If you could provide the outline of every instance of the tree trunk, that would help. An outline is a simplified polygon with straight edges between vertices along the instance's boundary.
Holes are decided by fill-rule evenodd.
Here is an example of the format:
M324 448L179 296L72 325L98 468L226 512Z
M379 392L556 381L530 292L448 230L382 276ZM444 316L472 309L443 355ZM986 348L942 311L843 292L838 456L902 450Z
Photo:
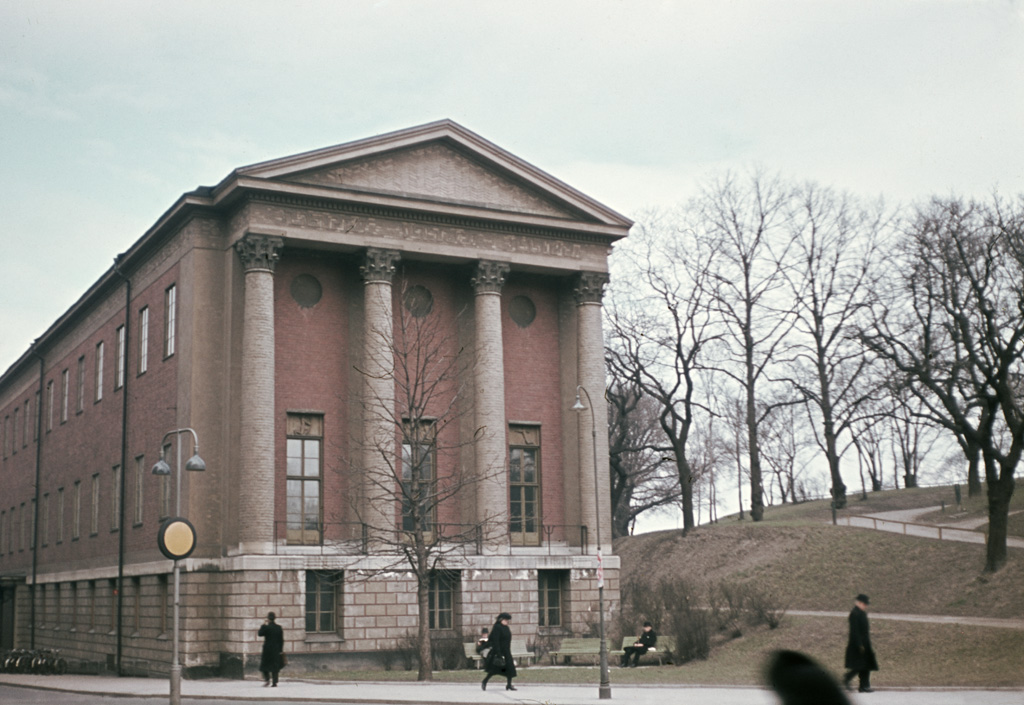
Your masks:
M751 494L751 517L753 521L762 521L764 512L763 495L763 486L757 434L757 420L752 375L748 374L747 404L748 451L750 462Z
M429 584L430 578L429 571L423 571L418 577L418 583L417 594L419 607L418 644L418 655L419 665L417 677L417 681L432 681L432 656L429 625Z
M1009 507L1015 484L1013 475L1014 467L1000 468L1000 477L995 477L995 463L989 464L986 458L986 472L988 483L989 528L986 547L986 563L984 572L992 573L1001 569L1007 561L1007 536Z
M904 476L904 480L905 488L915 488L918 486L917 481L916 474L912 474L908 472Z
M970 446L967 452L968 458L968 476L967 480L968 490L968 497L982 496L982 484L980 479L979 462L980 447L974 446Z
M693 478L691 469L687 460L681 449L676 448L677 470L679 478L682 503L683 525L683 534L685 535L695 527L693 507Z

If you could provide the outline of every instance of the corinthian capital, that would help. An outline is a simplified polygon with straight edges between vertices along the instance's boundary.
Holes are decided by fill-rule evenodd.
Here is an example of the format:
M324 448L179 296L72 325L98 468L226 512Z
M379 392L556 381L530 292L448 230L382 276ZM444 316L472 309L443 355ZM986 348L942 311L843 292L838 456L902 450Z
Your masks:
M601 304L603 299L604 287L609 283L609 274L604 272L583 272L578 275L574 289L574 295L578 305L592 303Z
M360 266L360 272L366 282L391 282L395 271L395 264L400 258L399 251L376 248L368 248L365 255L364 264Z
M264 270L273 272L283 247L283 239L279 237L255 234L247 234L242 239L235 243L235 248L246 272L257 270Z
M477 294L486 293L500 293L510 268L509 264L503 262L480 260L477 265L474 275L470 280Z

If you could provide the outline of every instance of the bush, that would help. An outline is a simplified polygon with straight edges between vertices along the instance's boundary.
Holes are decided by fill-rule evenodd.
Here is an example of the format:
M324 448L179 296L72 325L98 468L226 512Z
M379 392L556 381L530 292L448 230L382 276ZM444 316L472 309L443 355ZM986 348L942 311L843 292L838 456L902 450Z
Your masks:
M777 628L784 617L789 605L773 593L753 585L747 585L746 601L749 618L753 625L765 624L771 629Z
M431 650L434 668L436 670L454 670L464 668L466 661L462 638L457 634L449 634L441 636L431 636Z
M708 600L712 624L717 632L727 634L729 638L737 638L742 636L741 622L743 621L747 590L744 585L727 582L721 582L708 588Z

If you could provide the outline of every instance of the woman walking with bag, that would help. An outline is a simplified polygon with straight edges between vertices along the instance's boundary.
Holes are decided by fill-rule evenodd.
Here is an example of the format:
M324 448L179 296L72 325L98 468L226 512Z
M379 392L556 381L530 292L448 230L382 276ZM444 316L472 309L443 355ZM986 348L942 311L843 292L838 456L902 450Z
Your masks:
M493 675L502 674L507 678L506 690L517 690L512 684L512 680L517 674L511 651L511 631L508 625L511 619L511 614L504 612L499 614L489 636L488 643L490 649L484 663L486 675L482 683L482 689L486 690L487 682Z

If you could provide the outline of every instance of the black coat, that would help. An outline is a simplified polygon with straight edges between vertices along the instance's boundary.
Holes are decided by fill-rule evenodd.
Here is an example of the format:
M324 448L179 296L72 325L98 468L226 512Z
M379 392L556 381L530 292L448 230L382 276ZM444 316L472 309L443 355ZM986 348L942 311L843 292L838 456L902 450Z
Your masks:
M648 631L642 631L631 648L638 652L642 655L647 653L648 650L656 645L657 640L657 636L654 630L652 629ZM634 644L640 643L639 647Z
M274 622L261 625L257 635L264 638L261 655L260 671L267 672L274 672L282 669L281 656L283 652L284 640L282 627Z
M488 642L490 649L484 663L484 667L489 675L503 675L508 678L516 677L517 671L511 653L511 642L512 638L510 628L498 621L491 630ZM499 668L496 663L496 656L499 654L504 657L504 668Z
M849 638L845 656L845 667L853 671L875 671L879 670L876 656L871 645L867 613L855 605L849 615Z

